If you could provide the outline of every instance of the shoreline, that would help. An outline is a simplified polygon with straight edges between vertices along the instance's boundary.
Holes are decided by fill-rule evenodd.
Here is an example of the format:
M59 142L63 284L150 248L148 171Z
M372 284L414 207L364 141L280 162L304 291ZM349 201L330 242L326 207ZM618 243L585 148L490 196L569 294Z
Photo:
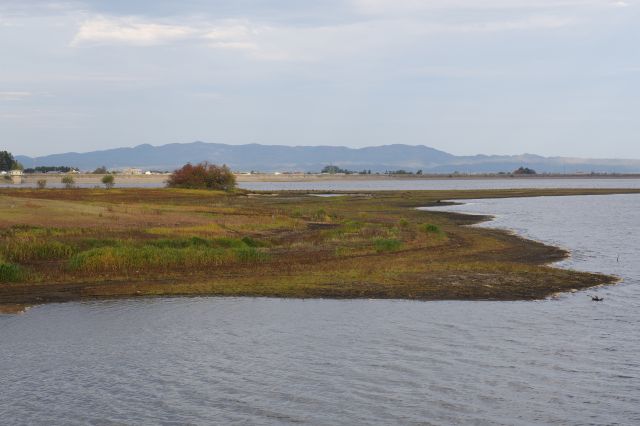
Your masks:
M363 175L353 174L348 175L328 174L285 173L281 174L267 173L259 173L255 174L236 174L237 183L326 182L340 182L357 181L362 182L419 180L428 181L455 181L494 180L498 181L523 180L530 181L559 180L633 180L640 179L640 174L539 174L535 175L461 174L386 175L382 174ZM170 174L137 175L115 174L116 186L120 185L124 187L163 186ZM60 179L67 174L49 174L36 173L23 175L23 180L22 188L26 185L36 185L37 181L44 179L50 185L60 185ZM80 173L72 175L78 185L93 185L101 187L103 174ZM14 184L0 180L0 184L7 188L19 188L22 186Z
M83 300L157 296L233 296L299 298L359 299L364 298L419 300L538 300L560 293L619 282L619 277L557 268L551 264L567 258L570 251L522 237L505 229L470 227L464 226L492 220L490 215L479 215L423 210L416 208L443 205L436 197L444 192L449 193L456 191L411 191L414 197L421 198L421 193L430 192L426 205L407 205L403 200L401 218L410 214L407 210L414 209L417 217L426 212L446 227L448 240L441 255L437 253L430 272L422 272L424 260L430 249L417 247L390 253L371 253L343 259L323 258L307 260L301 265L290 264L286 259L274 261L273 265L255 265L248 270L232 269L215 279L206 278L207 271L191 271L186 277L174 274L120 279L113 277L96 281L12 283L0 284L0 305L28 305ZM622 193L639 193L640 190L504 191L457 191L461 197L457 201L474 198L493 198L525 196L605 194ZM326 268L354 270L354 263L377 268L382 275L367 282L365 277L372 276L366 268L352 283L328 276L321 285L310 286L309 282L318 278L314 274L326 274ZM398 262L397 271L402 278L385 276L385 268L379 269L386 262ZM285 199L296 196L307 203L312 197L279 191L276 196ZM384 198L402 197L407 191L378 196ZM497 248L489 250L482 247L490 243ZM360 196L357 201L366 203L368 199ZM49 191L67 194L62 189ZM312 200L317 204L328 200ZM444 269L438 267L437 261L443 264ZM125 193L136 190L120 190ZM155 193L159 190L143 190ZM480 245L476 250L476 239ZM92 190L78 190L72 193Z

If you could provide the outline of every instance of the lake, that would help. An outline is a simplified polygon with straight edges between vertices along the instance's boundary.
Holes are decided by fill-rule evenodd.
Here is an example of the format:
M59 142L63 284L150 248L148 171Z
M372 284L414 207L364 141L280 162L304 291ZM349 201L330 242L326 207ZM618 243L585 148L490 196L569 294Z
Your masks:
M239 182L239 186L246 189L270 191L285 190L353 191L400 190L462 190L485 189L550 188L640 188L640 179L636 178L525 178L466 179L445 178L441 179L405 179L363 180L305 181L299 182L292 181L268 182Z
M535 302L432 302L369 300L297 300L203 297L98 301L37 306L22 315L0 315L0 411L3 421L13 424L206 424L218 423L403 424L640 424L640 261L640 195L614 195L524 199L478 200L445 209L481 214L497 214L496 220L480 225L507 228L525 236L571 249L574 255L559 266L615 274L623 278L623 283ZM605 298L603 302L591 302L591 293Z
M238 186L245 189L266 191L289 190L348 191L403 190L455 190L490 189L547 188L640 188L640 178L537 178L466 178L418 179L365 179L361 180L351 179L294 181L260 181L248 182L240 180ZM116 176L115 188L159 188L165 186L164 180L127 179ZM36 183L28 182L18 185L7 183L0 180L0 188L36 188ZM47 188L64 188L60 182L60 175L54 175L47 183ZM104 186L98 182L89 183L79 181L75 186L83 188L101 188Z

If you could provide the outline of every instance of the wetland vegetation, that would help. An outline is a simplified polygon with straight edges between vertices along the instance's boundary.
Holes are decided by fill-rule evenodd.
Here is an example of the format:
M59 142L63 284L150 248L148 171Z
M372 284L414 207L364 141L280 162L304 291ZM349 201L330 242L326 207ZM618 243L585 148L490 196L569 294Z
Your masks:
M513 236L506 232L465 226L487 218L420 210L422 206L443 205L440 200L555 195L634 193L640 190L591 189L436 191L397 191L341 194L331 197L316 197L307 192L265 192L170 189L0 189L0 304L25 304L93 298L156 295L199 295L356 298L507 300L544 298L554 293L614 282L615 277L557 269L548 264L567 255L563 250Z

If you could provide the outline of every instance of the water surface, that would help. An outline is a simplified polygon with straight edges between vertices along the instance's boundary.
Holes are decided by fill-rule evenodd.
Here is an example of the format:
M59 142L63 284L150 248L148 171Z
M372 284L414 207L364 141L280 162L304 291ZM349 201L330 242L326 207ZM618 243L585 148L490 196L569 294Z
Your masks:
M398 190L462 190L485 189L553 188L640 188L640 178L496 178L492 179L474 178L469 179L453 178L444 178L440 179L370 179L362 180L352 179L303 181L238 182L238 186L245 189L270 191L285 190L355 191ZM152 181L148 182L141 180L131 182L126 179L119 180L116 176L116 188L156 188L165 187L165 182ZM36 183L27 182L17 185L6 183L0 180L0 188L36 188ZM60 174L47 181L47 188L64 188L60 181ZM82 188L103 188L102 184L78 182L74 186Z
M453 209L498 214L496 222L487 225L508 227L526 235L576 250L562 266L617 274L625 279L622 284L563 296L558 299L533 302L454 302L294 300L236 298L189 298L124 300L58 304L35 307L21 316L0 316L0 410L3 422L14 424L181 424L243 423L256 424L306 423L315 424L623 424L640 424L640 313L640 247L640 196L625 195L476 201ZM605 301L594 304L587 295L595 292Z
M400 190L459 190L492 189L548 188L640 188L640 179L634 178L606 178L602 179L592 178L518 178L470 179L442 178L444 179L398 179L364 180L308 181L297 182L293 181L269 182L239 182L240 187L252 190L264 190L269 191L284 190L353 191Z

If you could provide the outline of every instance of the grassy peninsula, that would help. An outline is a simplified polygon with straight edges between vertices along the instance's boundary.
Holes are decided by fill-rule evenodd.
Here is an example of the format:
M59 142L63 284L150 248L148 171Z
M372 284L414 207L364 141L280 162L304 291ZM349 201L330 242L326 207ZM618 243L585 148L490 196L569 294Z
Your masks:
M352 298L390 298L432 300L523 300L543 298L557 292L614 282L614 277L557 269L547 265L567 255L563 250L520 238L501 231L463 226L483 219L476 216L416 210L417 207L441 204L441 200L455 199L633 193L640 190L580 189L437 191L394 191L340 194L323 198L307 191L259 193L237 190L233 192L175 189L1 189L0 194L0 304L28 304L98 298L161 295L197 295Z

